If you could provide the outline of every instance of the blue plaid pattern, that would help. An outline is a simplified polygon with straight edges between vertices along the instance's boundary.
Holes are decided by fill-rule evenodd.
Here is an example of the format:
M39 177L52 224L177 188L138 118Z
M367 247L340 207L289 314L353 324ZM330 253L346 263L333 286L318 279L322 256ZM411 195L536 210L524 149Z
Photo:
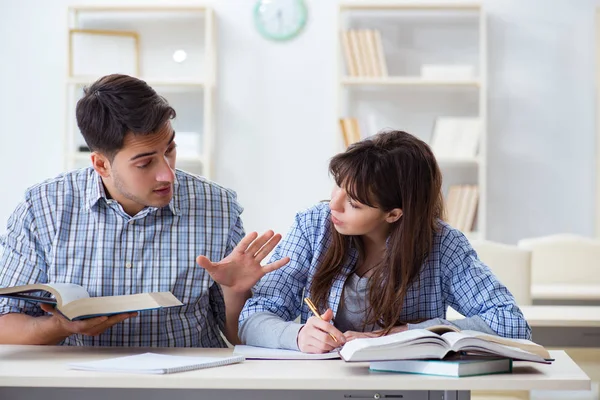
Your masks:
M399 318L406 321L422 319L445 318L447 307L450 306L467 317L478 315L499 335L505 337L531 339L531 330L511 294L479 259L466 238L461 232L442 222L442 228L435 238L432 252L424 265L419 280L409 288L401 314ZM291 262L286 266L268 274L255 286L253 297L247 301L240 317L240 324L253 313L270 312L287 321L292 321L300 314L302 324L312 315L302 300L304 290L308 293L320 258L331 241L329 229L330 210L327 203L321 203L297 215L291 230L274 251L271 262L289 255ZM334 282L329 297L329 306L336 315L345 282L353 270L358 259L358 251L354 247Z
M185 306L177 308L142 312L137 317L116 325L97 337L74 335L63 341L67 345L105 346L226 347L219 331L224 329L225 307L221 289L194 260L200 254L216 262L229 254L245 234L240 217L242 211L234 193L202 178L177 170L174 196L169 205L162 208L147 207L133 217L127 215L116 201L107 198L100 178L91 167L64 174L30 188L23 201L9 219L7 233L0 238L0 244L4 250L0 258L0 287L40 283L68 282L83 286L92 297L131 294L146 292L171 291ZM37 316L45 314L35 303L0 298L0 314L21 313Z

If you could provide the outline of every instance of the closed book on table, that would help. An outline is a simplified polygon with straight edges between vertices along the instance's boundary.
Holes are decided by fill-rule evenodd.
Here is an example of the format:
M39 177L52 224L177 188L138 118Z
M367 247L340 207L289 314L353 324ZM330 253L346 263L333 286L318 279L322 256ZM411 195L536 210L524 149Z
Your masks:
M379 361L370 363L370 370L380 372L389 372L432 375L456 377L462 377L493 374L512 372L512 361L510 358L488 357L476 357L474 358L453 358L441 360L409 360Z

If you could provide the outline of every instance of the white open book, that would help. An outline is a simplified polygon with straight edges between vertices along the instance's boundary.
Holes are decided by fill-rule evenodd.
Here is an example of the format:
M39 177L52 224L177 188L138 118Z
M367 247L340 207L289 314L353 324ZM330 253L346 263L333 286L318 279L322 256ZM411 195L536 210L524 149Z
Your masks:
M530 361L542 363L551 363L550 355L545 348L531 341L522 339L509 339L474 331L462 331L453 327L444 325L422 329L410 330L382 337L356 339L346 343L340 351L340 356L346 361L376 361L414 359L442 359L453 352L480 355L486 355L504 357L516 360Z
M0 288L0 297L4 297L42 303L53 304L58 311L69 320L77 320L101 316L163 308L176 307L184 305L170 292L143 293L127 295L96 297L90 297L87 291L79 285L67 283L54 283L52 284L34 284L4 288ZM38 295L39 291L50 293L53 297Z

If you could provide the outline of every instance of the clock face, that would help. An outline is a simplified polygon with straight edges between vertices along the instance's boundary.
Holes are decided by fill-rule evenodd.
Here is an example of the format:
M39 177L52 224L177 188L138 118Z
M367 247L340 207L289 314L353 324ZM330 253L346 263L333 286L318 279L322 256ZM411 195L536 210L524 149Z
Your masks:
M254 19L256 27L262 36L272 40L287 40L296 36L302 29L306 23L307 15L307 9L304 0L258 0L254 10Z

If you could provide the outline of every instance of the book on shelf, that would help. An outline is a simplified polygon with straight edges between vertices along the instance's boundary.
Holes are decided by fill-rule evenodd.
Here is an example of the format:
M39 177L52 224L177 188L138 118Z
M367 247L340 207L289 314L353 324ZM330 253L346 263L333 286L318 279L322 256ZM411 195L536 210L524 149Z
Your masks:
M477 356L466 356L458 353L439 360L409 360L375 361L370 363L369 370L377 372L388 372L431 375L457 377L462 377L504 373L508 373L512 372L513 361L509 358L499 357Z
M356 142L361 140L361 136L360 127L357 118L341 118L339 121L343 139L345 148L352 144Z
M166 374L191 371L201 369L217 367L239 363L244 361L244 356L214 357L204 357L182 356L169 355L153 353L145 353L141 354L107 359L67 364L70 369L89 371L130 373L147 374Z
M137 294L97 297L90 297L88 292L81 286L69 283L53 283L51 284L33 284L4 288L0 288L0 297L10 298L38 303L45 303L55 305L55 309L68 319L72 321L102 316L157 309L184 306L171 292L141 293ZM44 294L49 294L54 297L48 297Z
M448 224L457 229L463 232L471 232L475 222L479 198L479 191L477 185L453 185L448 188L448 192L445 205Z
M369 29L353 29L340 32L342 48L347 74L352 77L385 77L388 75L381 35L380 31Z
M544 347L528 340L522 339L510 339L474 331L462 331L453 326L445 325L439 325L425 329L410 330L382 337L356 339L346 343L340 351L340 355L342 359L349 362L360 361L387 361L413 359L442 359L454 353L460 353L468 355L491 356L509 358L513 360L528 361L548 364L552 361L548 352Z
M481 122L479 118L467 117L440 117L435 120L430 146L437 159L450 159L455 160L468 159L472 159L476 157L478 153L479 144L481 133Z

